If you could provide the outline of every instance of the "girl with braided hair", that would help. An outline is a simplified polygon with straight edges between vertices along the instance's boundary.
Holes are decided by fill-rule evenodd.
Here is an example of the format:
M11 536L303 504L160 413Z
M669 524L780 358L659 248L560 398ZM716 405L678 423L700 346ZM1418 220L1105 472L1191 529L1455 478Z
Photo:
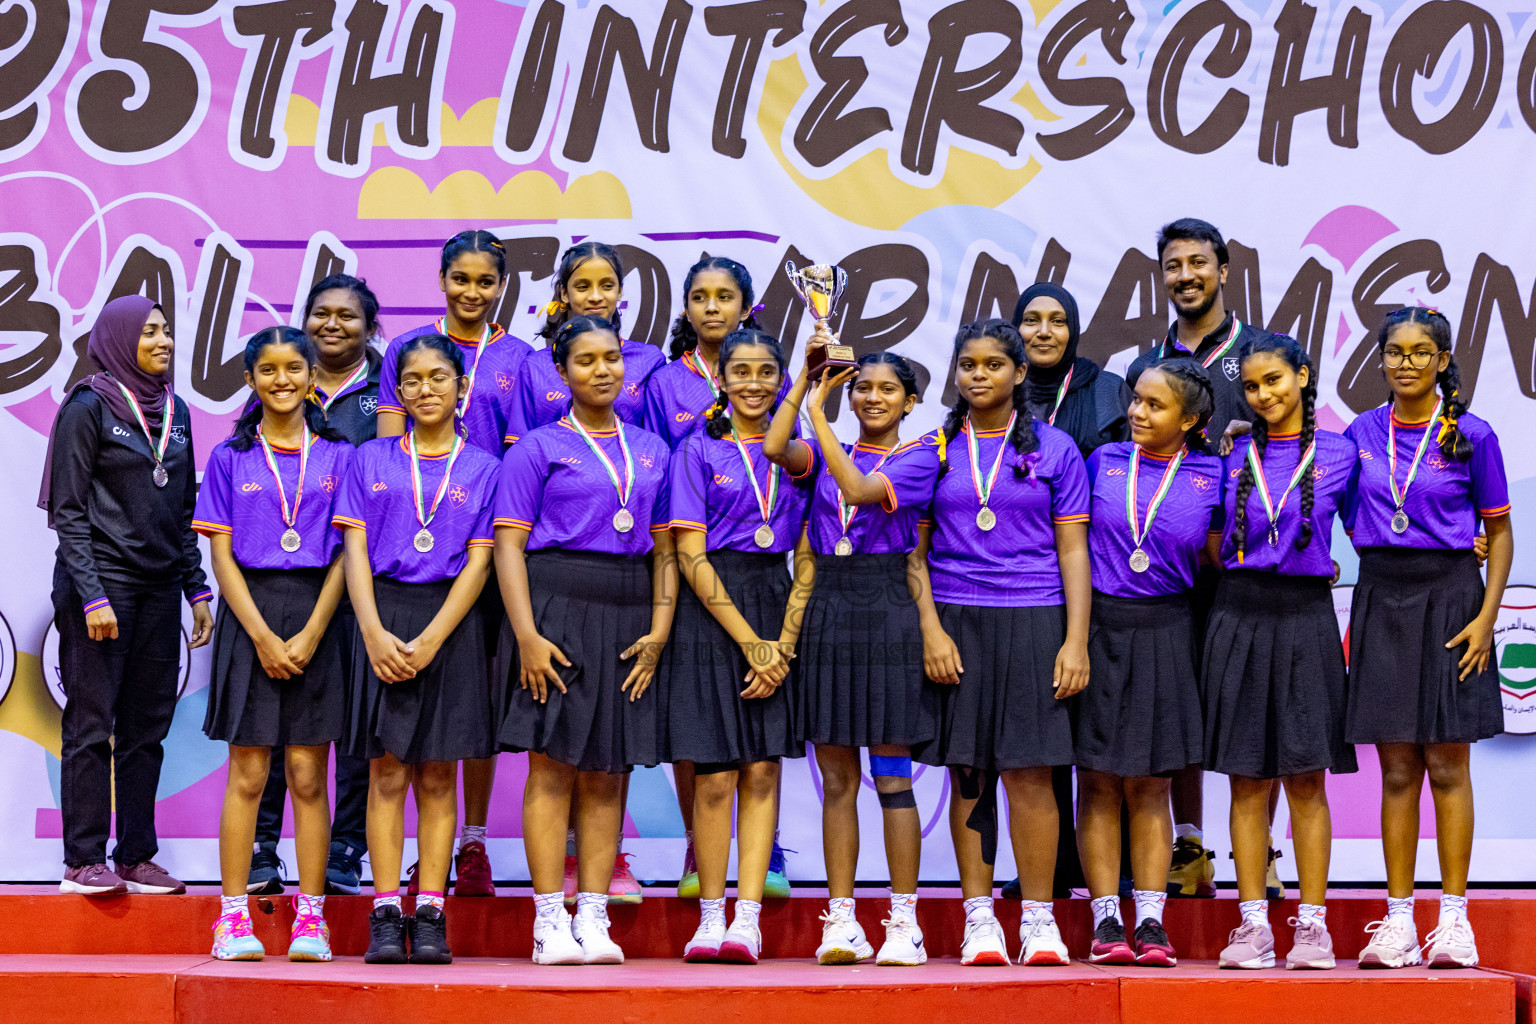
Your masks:
M992 911L996 784L1000 774L1007 799L1024 903L1020 926L1021 962L1032 965L1065 964L1069 958L1050 908L1058 843L1058 809L1052 786L1052 769L1073 763L1070 698L1088 682L1088 631L1091 584L1087 539L1089 488L1082 457L1071 435L1029 415L1025 383L1029 368L1023 339L1010 323L996 319L964 325L955 338L956 401L940 430L923 438L943 460L930 513L920 525L914 561L927 677L936 685L940 716L935 739L914 748L917 760L950 768L954 781L950 825L967 906L962 964L1007 963L1005 935Z
M1325 772L1348 773L1358 770L1353 748L1344 738L1346 670L1329 588L1337 571L1330 558L1331 522L1344 505L1357 460L1355 446L1342 435L1316 429L1316 377L1310 358L1296 340L1276 333L1243 342L1238 355L1245 394L1254 417L1251 437L1240 438L1224 461L1229 490L1224 503L1225 526L1216 550L1224 569L1206 635L1202 664L1205 701L1205 767L1231 777L1231 832L1243 920L1219 958L1222 967L1255 968L1274 966L1274 935L1267 918L1266 886L1270 794L1279 781L1289 801L1302 900L1287 967L1327 970L1335 965L1324 909L1332 830L1324 784Z
M1351 742L1377 744L1382 774L1382 832L1388 879L1388 917L1368 928L1373 937L1359 958L1362 967L1400 967L1421 962L1412 898L1419 830L1419 799L1427 773L1434 797L1442 887L1439 925L1426 939L1429 967L1471 967L1479 961L1466 910L1466 885L1473 838L1473 797L1469 766L1470 744L1504 731L1499 679L1491 657L1493 631L1513 555L1508 486L1498 439L1486 422L1466 411L1447 318L1431 308L1407 307L1388 314L1376 338L1392 401L1355 419L1344 435L1358 446L1360 464L1353 502L1345 522L1362 559L1349 622L1351 683L1346 734ZM1489 538L1486 587L1472 550L1480 519Z

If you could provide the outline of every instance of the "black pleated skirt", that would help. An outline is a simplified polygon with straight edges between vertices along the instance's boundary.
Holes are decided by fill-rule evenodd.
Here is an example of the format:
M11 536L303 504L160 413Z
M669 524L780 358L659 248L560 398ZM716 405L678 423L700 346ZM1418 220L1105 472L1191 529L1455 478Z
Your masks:
M799 720L804 723L805 738L815 744L854 747L918 744L936 737L937 692L924 678L921 635L917 608L908 588L904 553L818 557L814 590L807 603L799 650Z
M556 665L567 691L550 688L546 703L540 704L519 683L518 647L509 622L504 627L496 674L498 683L506 679L506 709L496 738L503 750L537 752L585 771L623 772L634 766L660 764L664 748L663 711L667 681L659 670L647 691L634 702L621 688L635 661L619 659L621 654L651 628L652 586L646 558L544 549L526 555L534 622L540 634L558 647L572 666Z
M404 763L447 762L490 756L495 751L491 698L481 617L471 608L424 670L408 681L386 684L375 675L360 633L353 640L354 665L348 717L351 753L371 759L390 753ZM383 628L404 642L416 638L438 613L447 597L453 580L408 585L384 576L373 577L375 599Z
M349 642L335 615L304 672L287 680L274 680L265 673L252 640L225 601L220 599L215 623L208 703L203 729L210 739L251 747L318 746L342 739L345 731L345 693L347 681L343 673L342 645ZM248 589L265 622L281 639L290 639L305 627L319 597L327 569L264 570L241 569Z
M742 699L749 667L746 657L694 591L684 582L662 668L666 681L667 762L747 763L804 755L803 729L797 719L797 659L790 661L790 672L771 697ZM730 600L760 638L772 643L781 633L792 584L785 554L714 550L707 556L725 591L718 600Z
M1228 570L1221 581L1209 623L1203 659L1203 688L1205 704L1205 768L1222 774L1267 779L1325 770L1340 774L1358 771L1354 748L1345 738L1347 682L1343 650L1328 581L1320 577L1300 577L1260 571Z
M1075 764L1081 768L1128 777L1161 776L1200 762L1203 756L1203 721L1196 653L1194 615L1188 593L1148 598L1117 597L1094 592L1089 641L1090 683L1074 700Z
M936 607L942 626L957 646L963 669L959 684L928 683L937 703L936 739L916 746L912 756L922 763L999 771L1073 764L1071 706L1077 698L1055 699L1053 685L1054 665L1065 636L1065 608L1061 605L1037 607L986 607L937 603Z
M1353 593L1349 637L1351 680L1346 734L1352 743L1470 743L1502 733L1503 713L1497 668L1492 657L1486 669L1461 681L1458 662L1466 646L1448 650L1443 646L1480 614L1485 585L1472 551L1371 548L1362 552L1359 581Z

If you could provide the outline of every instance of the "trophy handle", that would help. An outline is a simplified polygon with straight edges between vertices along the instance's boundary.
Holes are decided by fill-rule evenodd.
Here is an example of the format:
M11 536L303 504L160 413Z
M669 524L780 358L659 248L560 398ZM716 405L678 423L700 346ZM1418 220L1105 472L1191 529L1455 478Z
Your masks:
M848 275L846 270L840 266L834 266L834 286L831 298L833 307L846 289L848 281Z

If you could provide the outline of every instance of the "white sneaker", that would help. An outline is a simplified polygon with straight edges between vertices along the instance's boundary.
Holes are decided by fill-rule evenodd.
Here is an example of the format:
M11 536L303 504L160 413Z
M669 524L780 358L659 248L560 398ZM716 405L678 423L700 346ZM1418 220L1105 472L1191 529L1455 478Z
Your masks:
M1365 932L1372 937L1359 956L1358 965L1362 969L1379 968L1398 968L1420 965L1422 960L1415 926L1411 917L1390 917L1367 924Z
M755 923L738 919L734 920L726 933L718 951L719 960L727 963L756 964L760 956L762 943L761 931Z
M821 965L835 965L852 964L871 958L874 954L874 949L868 941L862 928L853 916L825 912L820 916L824 923L822 942L815 953Z
M1467 919L1458 915L1448 915L1441 918L1438 926L1426 936L1427 964L1429 968L1467 968L1477 966L1479 959L1473 932Z
M883 920L882 924L886 930L886 937L876 959L877 965L888 966L916 966L926 963L927 957L921 930L914 918L902 916Z
M685 946L683 958L686 963L704 963L718 961L722 945L727 935L726 923L723 915L711 915L703 916L694 935Z
M562 908L556 913L538 915L534 923L533 962L540 965L577 965L583 963L583 950L572 934L571 915Z
M996 916L990 914L966 921L965 926L961 962L961 966L1007 966L1010 960L1002 927Z
M580 914L576 916L573 926L573 934L582 951L582 962L589 965L600 964L621 964L625 961L623 951L608 935L609 922L606 913L594 914Z
M1021 923L1020 932L1022 947L1019 963L1030 966L1054 966L1067 965L1069 961L1068 951L1061 938L1056 922L1050 915L1041 915L1029 923Z

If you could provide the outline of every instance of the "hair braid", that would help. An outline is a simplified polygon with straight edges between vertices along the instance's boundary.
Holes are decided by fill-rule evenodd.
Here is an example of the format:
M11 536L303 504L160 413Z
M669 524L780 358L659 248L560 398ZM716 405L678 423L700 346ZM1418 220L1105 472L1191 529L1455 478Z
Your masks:
M1458 424L1459 417L1467 412L1467 405L1460 395L1459 371L1453 355L1448 360L1446 368L1437 374L1437 384L1446 404L1445 419L1446 428L1439 441L1439 448L1444 457L1464 463L1471 459L1473 452L1473 443L1461 430ZM1434 429L1433 423L1425 429Z
M1240 472L1235 501L1234 528L1234 541L1240 562L1246 551L1246 540L1248 524L1248 504L1255 482L1250 462L1245 458ZM1268 423L1261 417L1256 417L1252 427L1251 442L1261 465L1268 440Z
M948 412L940 429L946 443L941 449L941 463L937 479L941 479L949 471L949 461L947 457L947 446L958 439L963 429L969 410L968 402L962 397L957 397L955 403Z
M1014 476L1021 479L1027 475L1023 457L1037 450L1040 445L1038 436L1033 429L1033 417L1028 410L1026 400L1027 390L1025 384L1022 382L1014 387L1012 394L1012 405L1016 414L1014 426L1008 437L1008 442L1012 444L1020 458L1014 463Z
M1306 472L1299 483L1301 528L1294 546L1297 551L1303 551L1310 545L1314 531L1313 520L1315 464ZM1301 405L1303 418L1298 457L1314 442L1316 428L1315 405L1317 390L1315 382L1310 380L1301 392Z

